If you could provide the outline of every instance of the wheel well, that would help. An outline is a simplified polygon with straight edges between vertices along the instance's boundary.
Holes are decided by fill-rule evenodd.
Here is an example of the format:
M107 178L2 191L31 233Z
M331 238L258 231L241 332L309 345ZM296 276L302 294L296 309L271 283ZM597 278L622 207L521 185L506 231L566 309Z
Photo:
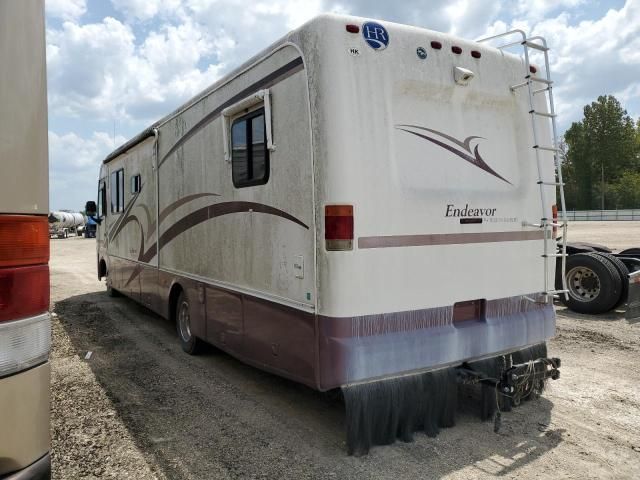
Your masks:
M101 279L107 276L107 270L106 263L103 258L99 261L98 272L98 278Z
M180 294L183 290L182 286L178 283L174 283L176 284L172 285L169 297L169 308L168 317L170 321L175 322L176 318L175 317L175 313L178 300Z

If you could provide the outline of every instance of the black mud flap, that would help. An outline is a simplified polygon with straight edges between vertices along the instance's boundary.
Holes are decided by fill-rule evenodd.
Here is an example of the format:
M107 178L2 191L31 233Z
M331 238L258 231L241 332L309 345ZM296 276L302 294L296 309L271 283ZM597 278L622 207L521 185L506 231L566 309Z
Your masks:
M629 320L635 319L640 317L640 270L629 274L629 288L625 318Z
M540 344L508 354L439 370L375 381L342 386L346 410L347 450L349 455L366 455L372 446L392 444L398 439L405 442L412 442L414 432L423 431L426 435L435 437L441 428L451 427L455 424L460 384L481 386L480 415L481 419L490 419L498 409L504 412L521 401L536 396L543 391L545 380L559 378L560 359L547 359L546 344Z

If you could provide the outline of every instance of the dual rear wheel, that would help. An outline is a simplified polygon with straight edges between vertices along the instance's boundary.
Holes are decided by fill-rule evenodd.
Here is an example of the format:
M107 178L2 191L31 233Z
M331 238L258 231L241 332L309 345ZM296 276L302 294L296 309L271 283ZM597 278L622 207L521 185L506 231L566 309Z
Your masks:
M627 268L620 260L611 254L603 253L580 253L567 256L566 267L566 280L568 292L568 300L561 294L560 299L568 308L579 313L592 314L604 313L619 306L626 301L628 291ZM562 289L562 282L559 274L556 281L556 289Z

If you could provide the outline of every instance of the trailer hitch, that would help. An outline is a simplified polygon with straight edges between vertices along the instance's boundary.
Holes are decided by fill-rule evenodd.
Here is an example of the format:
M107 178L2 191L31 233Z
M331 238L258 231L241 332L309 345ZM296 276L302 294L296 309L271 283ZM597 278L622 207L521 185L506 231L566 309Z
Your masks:
M517 406L524 400L540 394L544 388L547 379L557 380L560 376L561 359L557 358L540 358L517 364L513 364L512 355L505 355L497 358L502 358L502 366L500 370L500 374L496 376L473 368L467 362L456 368L458 381L463 384L480 384L492 387L495 392L496 406L494 417L494 432L498 432L501 425L501 412L510 410L511 406Z

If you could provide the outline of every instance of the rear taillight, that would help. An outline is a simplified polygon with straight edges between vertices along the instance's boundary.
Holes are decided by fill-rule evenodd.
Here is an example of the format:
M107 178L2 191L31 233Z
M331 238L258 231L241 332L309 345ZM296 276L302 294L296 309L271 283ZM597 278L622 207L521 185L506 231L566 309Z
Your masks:
M46 216L10 215L0 215L0 268L6 267L31 265L48 263L49 257L49 242L48 221Z
M326 250L331 251L336 251L353 250L354 229L353 206L349 205L329 205L325 207L325 230Z
M50 319L48 311L50 290L49 275L49 241L48 220L46 216L12 215L0 215L0 378L16 373L44 362L48 359L51 341L51 332Z
M552 217L554 226L552 228L552 235L555 240L556 237L558 228L554 225L558 225L558 209L556 204L552 205Z
M41 315L11 322L0 323L0 378L22 371L42 363L48 359L51 343L51 328L49 315L47 313Z
M49 269L47 265L0 269L0 322L28 317L46 312L49 307Z

